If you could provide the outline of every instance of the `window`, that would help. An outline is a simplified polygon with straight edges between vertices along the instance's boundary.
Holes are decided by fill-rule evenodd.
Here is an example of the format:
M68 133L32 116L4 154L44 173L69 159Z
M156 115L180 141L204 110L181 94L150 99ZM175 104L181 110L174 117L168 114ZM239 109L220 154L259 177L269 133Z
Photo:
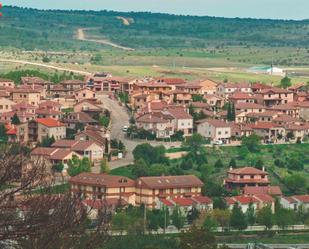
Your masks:
M221 131L218 131L218 134L221 135Z
M228 131L225 131L225 134L228 134Z

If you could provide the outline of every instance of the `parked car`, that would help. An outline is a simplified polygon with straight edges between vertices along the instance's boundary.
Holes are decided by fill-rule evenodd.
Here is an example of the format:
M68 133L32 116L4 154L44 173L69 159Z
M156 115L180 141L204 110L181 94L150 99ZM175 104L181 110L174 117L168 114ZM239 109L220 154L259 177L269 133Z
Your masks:
M224 143L220 140L217 140L212 143L215 145L222 145Z
M128 130L128 126L123 126L123 127L122 131L126 133Z

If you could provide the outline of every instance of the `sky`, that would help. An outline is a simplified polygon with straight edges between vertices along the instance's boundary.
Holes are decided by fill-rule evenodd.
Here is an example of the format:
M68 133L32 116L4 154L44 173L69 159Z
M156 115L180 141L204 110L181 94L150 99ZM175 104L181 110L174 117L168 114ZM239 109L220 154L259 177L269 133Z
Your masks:
M43 9L71 9L100 10L133 11L146 11L176 14L227 17L243 17L260 18L283 19L293 19L297 20L304 19L309 19L309 0L82 0L0 0L3 5L10 5Z

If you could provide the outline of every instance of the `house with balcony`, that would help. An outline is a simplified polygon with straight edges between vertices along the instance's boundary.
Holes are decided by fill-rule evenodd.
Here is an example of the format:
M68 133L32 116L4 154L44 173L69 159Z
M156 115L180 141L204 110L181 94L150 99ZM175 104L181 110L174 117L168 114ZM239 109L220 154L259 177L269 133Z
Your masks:
M241 190L248 186L261 186L261 187L270 185L270 182L268 178L268 173L264 170L260 170L256 168L250 167L242 167L244 168L233 169L231 168L228 172L228 176L224 180L224 185L226 189L231 191L232 190L236 189Z

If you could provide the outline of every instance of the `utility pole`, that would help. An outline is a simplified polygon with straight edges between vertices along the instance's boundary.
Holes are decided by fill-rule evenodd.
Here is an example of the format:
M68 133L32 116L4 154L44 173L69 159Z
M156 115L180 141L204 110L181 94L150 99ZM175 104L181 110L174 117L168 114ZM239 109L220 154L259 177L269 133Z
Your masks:
M146 225L147 215L146 210L146 206L144 203L144 234L146 234Z

